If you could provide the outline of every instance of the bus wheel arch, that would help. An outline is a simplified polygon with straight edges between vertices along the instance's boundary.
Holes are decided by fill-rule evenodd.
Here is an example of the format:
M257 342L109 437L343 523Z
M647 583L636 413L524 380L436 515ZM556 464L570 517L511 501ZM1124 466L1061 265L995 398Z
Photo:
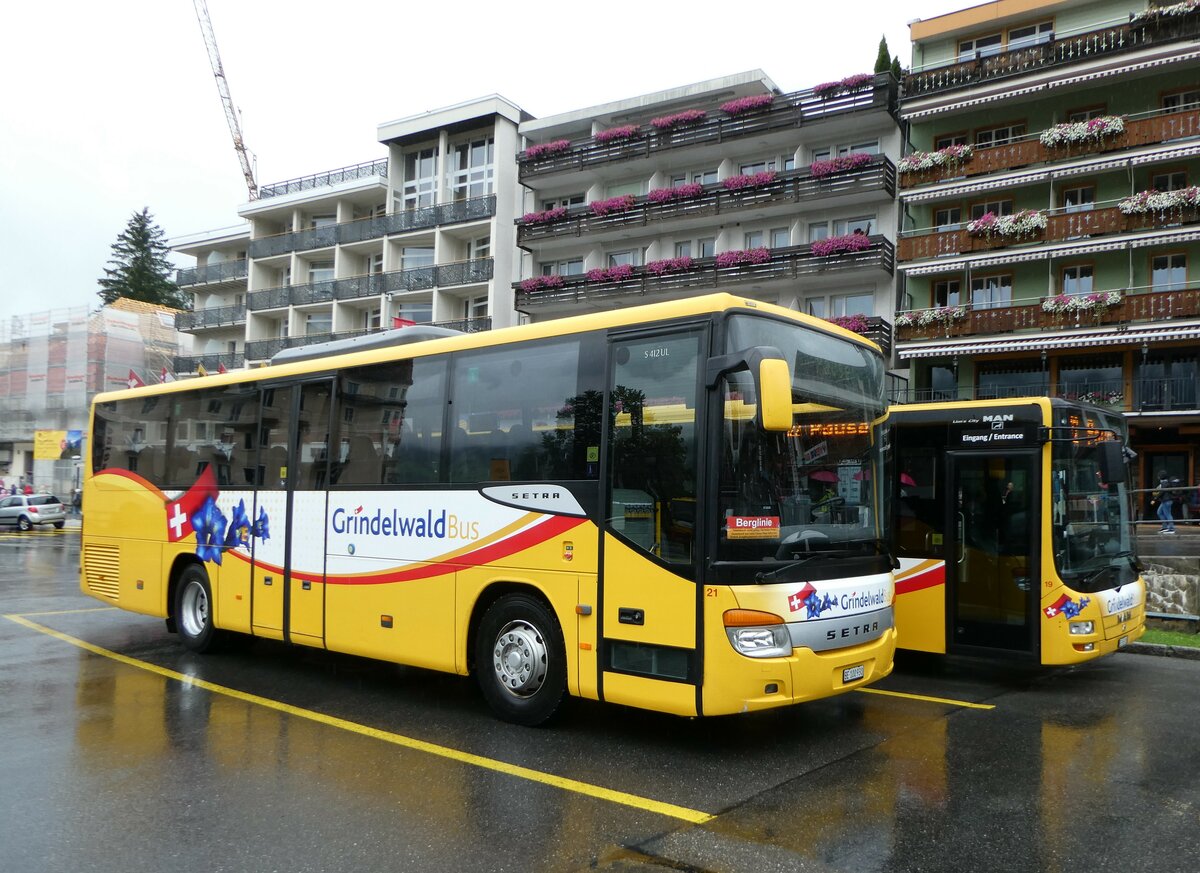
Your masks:
M528 726L540 725L552 717L565 697L567 677L565 646L561 627L547 599L533 586L502 582L486 590L476 603L470 626L469 651L474 655L472 669L488 704L504 720Z
M168 594L168 602L170 610L169 626L173 625L183 645L193 652L202 653L215 650L219 646L223 635L215 626L213 611L214 602L211 584L206 568L200 561L181 556L173 565Z

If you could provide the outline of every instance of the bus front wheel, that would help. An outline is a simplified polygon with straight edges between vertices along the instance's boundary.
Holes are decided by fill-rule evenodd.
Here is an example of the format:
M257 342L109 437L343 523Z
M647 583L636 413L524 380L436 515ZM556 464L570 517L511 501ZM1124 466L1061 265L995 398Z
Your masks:
M540 725L550 718L558 708L566 692L565 649L561 630L553 614L541 601L528 594L506 594L490 607L481 620L476 639L476 674L485 699L500 718L513 723L529 726Z
M199 564L190 564L181 573L176 591L175 612L176 626L182 642L187 649L199 653L210 651L217 645L219 633L213 624L211 588L206 571Z

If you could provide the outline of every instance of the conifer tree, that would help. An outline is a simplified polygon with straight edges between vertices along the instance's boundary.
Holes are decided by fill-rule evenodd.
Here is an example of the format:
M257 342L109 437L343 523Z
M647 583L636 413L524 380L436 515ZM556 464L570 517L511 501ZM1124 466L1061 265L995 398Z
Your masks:
M112 255L104 271L105 277L98 280L101 290L97 293L106 305L122 297L182 309L188 308L188 299L170 278L173 269L168 259L169 251L163 230L155 223L146 206L140 213L134 213L112 247Z
M889 50L886 40L886 36L881 36L876 60L874 68L874 73L888 72L892 67L892 56Z

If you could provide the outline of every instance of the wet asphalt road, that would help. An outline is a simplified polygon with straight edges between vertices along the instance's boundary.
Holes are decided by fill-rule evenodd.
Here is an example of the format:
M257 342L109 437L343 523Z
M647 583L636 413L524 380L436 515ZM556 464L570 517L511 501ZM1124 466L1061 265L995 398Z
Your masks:
M0 870L7 871L500 871L651 870L856 871L1200 871L1200 662L1122 654L1076 669L1045 671L973 663L905 658L879 689L940 699L858 693L761 716L693 721L575 701L549 729L532 730L495 722L469 680L260 641L216 657L185 654L160 621L104 608L77 591L78 533L0 535L0 701ZM180 680L180 675L214 684L203 688Z

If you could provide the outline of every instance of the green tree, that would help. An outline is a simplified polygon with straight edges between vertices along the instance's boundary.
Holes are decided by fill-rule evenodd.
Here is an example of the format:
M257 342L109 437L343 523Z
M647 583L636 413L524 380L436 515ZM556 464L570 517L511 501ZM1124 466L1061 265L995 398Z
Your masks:
M886 36L881 36L874 68L875 73L887 72L892 69L892 56L887 45Z
M894 78L898 81L902 78L902 70L899 58L898 56L894 56L891 63L891 72Z
M112 247L112 255L104 271L105 277L98 280L101 290L97 293L105 303L111 303L120 298L126 298L183 309L188 308L188 298L169 277L173 270L168 258L170 250L165 241L165 233L154 221L147 207L139 213L134 213Z

